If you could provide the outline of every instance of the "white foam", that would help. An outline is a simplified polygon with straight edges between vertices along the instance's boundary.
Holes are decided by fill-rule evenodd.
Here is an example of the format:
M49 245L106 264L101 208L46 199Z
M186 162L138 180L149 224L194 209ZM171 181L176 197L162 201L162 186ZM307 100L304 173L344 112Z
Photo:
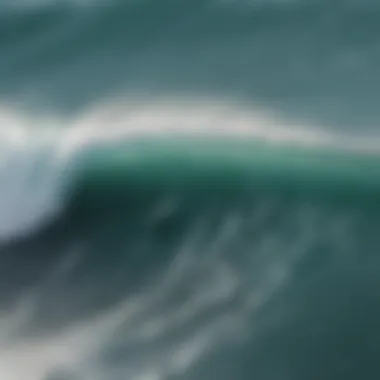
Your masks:
M179 97L147 100L114 99L105 104L97 105L89 109L71 124L71 132L66 133L65 142L70 146L99 141L110 141L125 138L156 135L163 136L197 136L201 138L205 136L229 137L239 139L257 139L274 143L316 147L328 147L355 151L379 153L380 149L380 135L365 135L361 137L335 133L325 128L306 122L286 119L272 111L258 106L237 104L229 100L201 97L195 99L190 97Z

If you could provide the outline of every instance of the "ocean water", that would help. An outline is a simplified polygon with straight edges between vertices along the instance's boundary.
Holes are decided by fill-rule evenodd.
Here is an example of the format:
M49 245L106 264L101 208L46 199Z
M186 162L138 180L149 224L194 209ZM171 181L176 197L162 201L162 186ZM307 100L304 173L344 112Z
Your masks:
M380 375L380 295L380 107L380 8L377 1L351 0L2 0L0 6L0 376L3 380L332 380L377 379Z

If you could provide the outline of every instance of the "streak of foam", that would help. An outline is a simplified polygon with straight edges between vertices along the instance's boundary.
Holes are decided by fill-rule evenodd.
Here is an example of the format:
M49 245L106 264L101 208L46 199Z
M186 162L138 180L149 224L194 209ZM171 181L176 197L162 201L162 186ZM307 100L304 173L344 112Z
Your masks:
M0 340L0 377L9 380L45 380L60 373L72 375L83 380L92 379L107 380L127 377L132 380L156 379L163 380L174 374L183 374L208 350L215 346L226 335L226 331L236 331L242 316L226 311L220 313L211 310L229 302L237 293L236 279L231 281L232 272L220 262L209 263L205 270L202 263L197 263L194 253L197 248L196 234L185 240L179 250L178 259L182 264L173 266L152 290L125 300L113 309L97 318L81 322L63 332L48 336L19 337L13 340ZM0 326L13 326L13 330L25 328L33 317L33 302L27 302L24 306L16 310L11 310L8 315L3 317ZM115 366L106 363L102 357L120 343L127 351L123 363ZM190 288L191 295L183 305L168 306L168 302L176 293L179 288ZM197 316L212 311L213 319L204 323L196 323ZM170 334L179 328L183 328L183 333L173 341ZM39 296L44 289L35 289L35 294L29 299ZM213 250L206 249L206 256L214 256ZM232 238L229 233L220 240L228 240ZM21 313L23 318L14 318ZM206 271L210 271L211 277L207 276ZM190 251L190 262L187 255Z
M238 140L249 138L277 144L287 144L308 147L326 147L337 149L364 152L379 152L380 141L377 135L373 136L353 137L347 134L337 134L322 127L283 118L280 114L260 107L245 105L239 105L227 100L199 97L195 99L188 97L180 97L176 99L169 98L146 100L113 100L106 104L96 106L88 109L68 126L60 139L62 143L62 149L70 150L78 146L117 141L121 138L164 136L172 137L176 136L222 137L228 137Z
M333 216L327 211L304 204L286 213L284 219L278 219L275 227L269 230L265 226L272 223L279 210L275 202L265 199L250 210L237 208L226 212L210 239L205 244L205 227L210 221L207 213L195 221L189 232L176 248L176 260L157 279L155 284L125 299L100 315L80 321L66 329L44 335L33 335L33 331L18 336L0 340L0 378L10 380L38 380L57 379L59 373L68 375L58 379L103 380L127 379L134 380L165 380L174 376L186 376L187 371L203 356L223 344L238 344L252 335L265 333L266 324L280 323L283 310L276 310L274 315L259 316L266 310L265 306L289 281L296 266L319 240L324 239L327 247L339 245L344 233L350 234L355 225L341 224L349 215L344 214ZM44 297L46 284L42 282L40 287L35 289L23 306L9 311L0 321L1 330L25 331L33 317L37 297ZM75 262L63 263L64 270L59 266L59 279L64 287L66 269L75 270ZM283 226L291 226L299 231L299 239L289 239L287 229ZM121 360L107 361L107 357L115 351L122 352ZM268 232L253 238L256 230L264 228ZM246 328L253 315L255 322L254 327ZM330 233L338 228L342 230L340 236ZM70 297L61 299L61 303L70 303ZM242 257L243 261L235 262L235 257Z

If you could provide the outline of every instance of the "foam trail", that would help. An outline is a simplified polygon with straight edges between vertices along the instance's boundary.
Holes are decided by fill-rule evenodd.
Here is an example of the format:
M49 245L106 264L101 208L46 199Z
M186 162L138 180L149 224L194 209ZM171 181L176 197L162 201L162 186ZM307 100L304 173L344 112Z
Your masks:
M31 302L27 302L23 307L9 311L2 319L1 324L9 327L13 323L13 331L25 331L22 336L0 341L0 376L9 380L31 380L54 379L59 373L83 380L92 379L107 380L127 377L132 380L151 379L165 380L173 375L183 375L204 354L224 342L239 342L245 335L245 320L263 306L282 285L285 277L278 274L278 268L283 274L289 272L299 258L299 251L290 246L285 258L278 262L276 245L268 252L264 244L257 260L250 262L250 268L261 272L261 277L251 284L249 280L249 274L232 265L227 254L228 248L235 243L241 232L239 217L230 214L218 230L212 243L202 246L203 220L195 224L193 231L177 248L178 254L176 260L151 289L127 298L107 312L103 312L100 316L85 320L52 335L36 335L26 329L33 320L39 297L44 297L44 283L31 294ZM105 358L120 345L126 352L121 363L109 364ZM236 304L236 300L246 287L254 303L249 297ZM187 295L184 299L177 298L184 290ZM195 254L201 248L203 252L202 258ZM310 237L306 236L305 244L309 244ZM67 278L61 277L63 287ZM21 313L24 318L15 318ZM64 303L70 300L62 299Z
M168 268L141 292L126 297L119 303L95 316L81 320L52 333L34 333L33 320L38 309L39 300L47 295L44 281L30 293L29 301L24 303L21 307L8 310L3 316L0 326L15 331L16 335L0 340L0 377L10 380L80 379L115 380L127 378L131 380L153 379L162 380L169 379L173 376L187 376L187 371L205 355L223 344L237 345L257 334L264 334L271 324L279 324L283 310L279 308L267 315L266 305L288 284L297 265L320 239L326 242L327 247L340 245L357 226L353 224L341 224L351 215L344 213L333 216L326 211L304 204L286 214L276 227L267 233L260 234L257 241L244 241L243 236L252 236L265 225L273 223L273 217L282 206L263 198L258 207L231 210L225 214L210 239L205 240L205 227L209 223L207 212L196 220L186 235L175 248L176 258ZM61 275L49 274L64 287L70 281L69 272L56 268ZM298 229L300 237L295 241L289 240L283 225ZM122 350L121 359L109 360L111 355ZM335 259L345 260L341 249L337 249ZM60 303L70 302L72 293L67 298L61 297ZM253 331L248 325L253 316L255 322ZM242 260L237 263L233 259L242 254ZM72 264L70 271L78 271L78 266ZM340 230L339 234L331 233Z

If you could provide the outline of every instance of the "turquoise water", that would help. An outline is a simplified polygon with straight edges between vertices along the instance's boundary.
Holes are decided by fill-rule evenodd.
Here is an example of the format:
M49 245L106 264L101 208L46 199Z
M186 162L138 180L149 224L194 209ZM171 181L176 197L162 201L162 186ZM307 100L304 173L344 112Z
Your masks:
M368 1L165 1L50 1L38 2L4 1L0 6L0 378L12 380L203 380L216 379L301 380L378 378L379 328L380 219L379 114L377 104L380 76L378 62L380 7Z

